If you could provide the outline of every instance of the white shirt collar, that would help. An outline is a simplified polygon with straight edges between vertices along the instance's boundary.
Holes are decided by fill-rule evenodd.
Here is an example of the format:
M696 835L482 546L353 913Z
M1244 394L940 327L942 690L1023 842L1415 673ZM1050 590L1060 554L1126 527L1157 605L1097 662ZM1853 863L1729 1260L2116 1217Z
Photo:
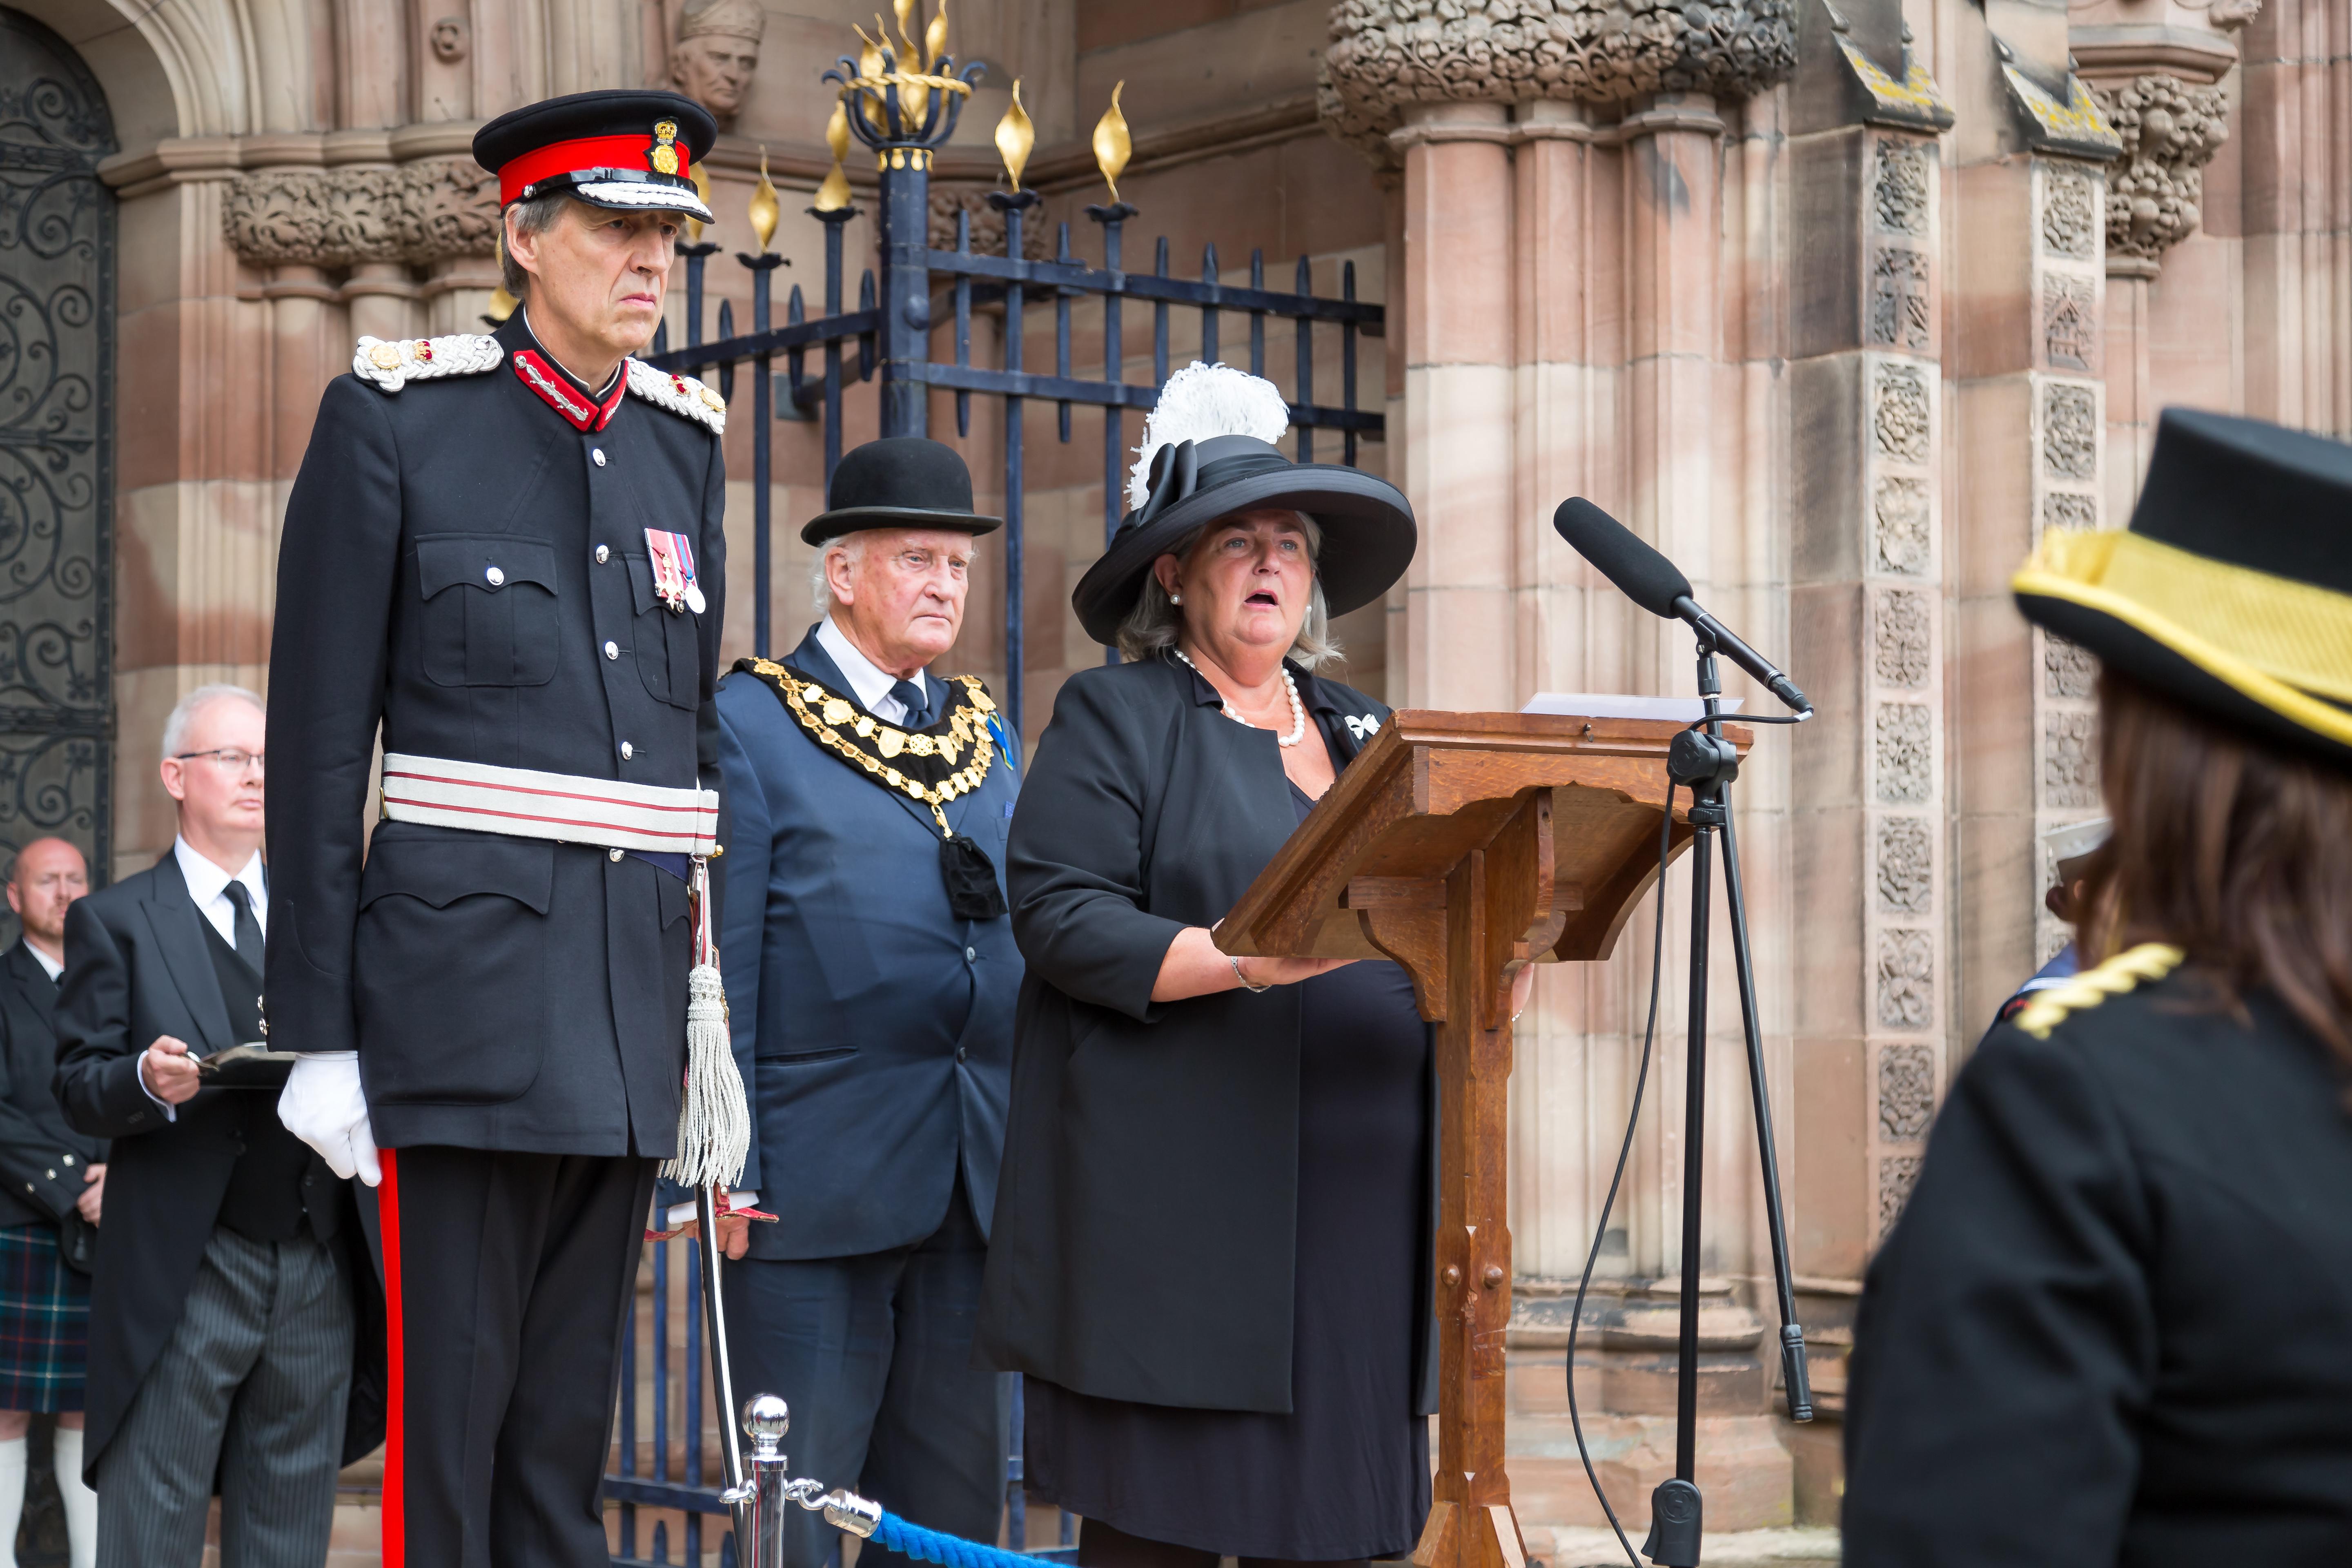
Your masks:
M53 982L57 981L62 973L63 963L50 958L48 954L27 940L23 940L23 945Z
M903 723L908 717L905 705L890 695L898 678L877 667L854 645L829 614L820 622L815 634L817 642L833 659L851 687L853 695L866 710L887 722ZM919 670L912 677L912 683L929 698L925 673Z
M193 848L184 837L175 837L173 852L194 903L227 942L234 945L234 908L224 893L231 880L246 886L257 921L267 930L268 899L262 859L257 850L234 877Z

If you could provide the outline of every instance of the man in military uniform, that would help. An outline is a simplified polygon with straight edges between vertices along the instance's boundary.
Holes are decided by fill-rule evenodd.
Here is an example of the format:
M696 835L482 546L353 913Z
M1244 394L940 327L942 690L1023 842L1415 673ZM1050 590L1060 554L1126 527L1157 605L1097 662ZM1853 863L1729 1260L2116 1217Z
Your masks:
M386 1568L583 1568L609 1561L598 1500L624 1321L659 1161L681 1154L693 879L711 850L718 814L715 709L723 575L721 403L700 385L633 360L658 324L678 225L709 216L689 180L717 132L701 108L670 92L607 91L562 97L499 117L478 132L473 152L501 181L505 280L523 304L497 333L385 342L362 337L351 374L328 387L285 521L271 665L268 1009L272 1046L302 1054L281 1100L284 1121L337 1167L378 1182L391 1358L383 1542ZM368 790L379 723L384 755L380 796Z

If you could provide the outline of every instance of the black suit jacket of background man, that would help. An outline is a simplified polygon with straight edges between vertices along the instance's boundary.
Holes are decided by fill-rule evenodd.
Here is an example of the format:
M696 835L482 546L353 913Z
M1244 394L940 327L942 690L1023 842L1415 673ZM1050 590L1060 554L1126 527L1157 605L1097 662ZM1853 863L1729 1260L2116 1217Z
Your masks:
M375 1142L595 1156L672 1154L683 1073L688 955L687 882L645 860L592 847L395 821L363 834L379 718L385 752L667 787L719 786L715 691L724 584L724 478L719 439L704 424L628 395L603 430L577 431L517 378L510 356L535 346L520 310L495 334L509 357L492 370L385 391L346 374L327 389L283 530L272 646L268 798L270 922L266 993L274 1044L305 1052L358 1049ZM673 613L656 594L646 530L684 533L695 553L705 610Z
M144 1378L175 1330L213 1231L250 1115L276 1116L273 1091L204 1087L169 1120L139 1081L139 1058L159 1036L173 1036L201 1057L237 1045L196 906L173 855L167 852L157 865L70 905L66 924L67 965L58 1003L58 1059L54 1089L68 1123L86 1134L112 1140L93 1288L88 1373L85 1475L92 1476ZM355 1298L354 1374L343 1448L347 1463L383 1440L384 1351L381 1284L352 1208L350 1184L339 1184L344 1210L335 1241L343 1247ZM314 1161L313 1180L332 1182Z
M106 1142L78 1132L68 1124L51 1089L57 1055L55 1012L58 986L20 939L0 954L0 1227L43 1223L58 1227L69 1258L86 1268L93 1239L77 1207L89 1165L106 1160Z

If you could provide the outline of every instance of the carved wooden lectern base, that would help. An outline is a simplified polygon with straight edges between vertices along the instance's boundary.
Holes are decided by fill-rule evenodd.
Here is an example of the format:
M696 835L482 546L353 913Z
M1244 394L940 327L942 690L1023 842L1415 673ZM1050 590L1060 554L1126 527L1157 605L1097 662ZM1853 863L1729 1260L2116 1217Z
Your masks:
M1513 1272L1507 1215L1507 1080L1512 1066L1509 992L1513 973L1528 962L1605 960L1636 903L1656 878L1659 814L1668 795L1667 749L1682 724L1663 721L1401 710L1347 770L1217 929L1218 946L1229 954L1391 958L1410 973L1423 1016L1435 1024L1441 1093L1440 1205L1435 1256L1441 1391L1439 1448L1432 1511L1413 1559L1424 1568L1522 1568L1525 1552L1512 1512L1504 1455L1506 1341ZM1692 835L1679 813L1670 833L1677 856ZM1726 728L1744 754L1750 732Z

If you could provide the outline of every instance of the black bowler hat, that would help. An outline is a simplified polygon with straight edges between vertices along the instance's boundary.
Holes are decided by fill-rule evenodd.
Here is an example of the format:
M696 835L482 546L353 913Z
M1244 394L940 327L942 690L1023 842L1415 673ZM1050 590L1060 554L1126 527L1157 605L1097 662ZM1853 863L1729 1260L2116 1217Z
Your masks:
M963 459L952 447L922 437L884 437L861 445L844 456L836 467L828 492L829 510L812 520L802 530L803 541L813 547L862 530L887 528L954 530L980 536L1000 527L1003 520L973 512L971 479Z
M714 218L692 183L692 166L706 158L719 135L715 120L700 104L674 91L609 89L570 94L529 105L495 118L478 132L471 146L477 163L500 179L500 205L560 190L585 203L618 210L676 210L707 223Z
M2021 610L2031 620L2157 689L2245 729L2342 764L2352 764L2352 447L2261 421L2171 408L2162 414L2148 472L2127 531L2049 531L2011 583Z
M1273 445L1287 427L1287 406L1271 383L1224 365L1192 363L1166 383L1145 432L1145 458L1129 493L1135 502L1105 552L1081 578L1071 602L1089 637L1108 645L1136 604L1154 563L1211 522L1244 511L1266 508L1297 510L1312 517L1324 535L1315 569L1328 614L1337 616L1378 599L1403 574L1416 549L1417 531L1408 499L1384 479L1342 466L1292 462Z

